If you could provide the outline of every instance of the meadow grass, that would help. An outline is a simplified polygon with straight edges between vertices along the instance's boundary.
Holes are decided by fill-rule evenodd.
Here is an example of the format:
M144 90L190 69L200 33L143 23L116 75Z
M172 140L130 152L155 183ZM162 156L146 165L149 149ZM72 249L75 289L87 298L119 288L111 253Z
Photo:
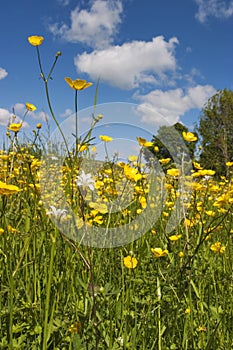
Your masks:
M10 149L0 151L0 349L60 350L73 349L101 349L118 350L122 349L159 350L231 350L233 346L233 270L232 243L233 231L232 205L233 201L232 164L229 164L229 178L215 179L209 170L195 168L184 180L187 192L182 200L183 218L171 232L167 232L166 226L175 209L175 204L181 194L177 184L178 170L171 166L164 178L158 177L155 184L155 193L149 201L149 184L147 168L141 164L141 153L124 163L109 159L101 165L92 177L83 179L81 175L81 162L85 159L89 160L91 133L81 142L76 133L76 144L73 151L63 160L58 172L56 164L59 156L55 151L56 147L46 148L40 138L40 125L35 133L35 139L26 145L20 144L18 137L20 126L9 126ZM111 228L119 228L119 236L127 233L121 228L128 225L130 238L140 229L140 236L135 240L130 239L123 245L108 247L89 240L89 232L94 228L106 232ZM161 212L155 223L145 230L134 224L134 219L145 211L148 205L155 206L162 203ZM124 207L113 211L113 204L119 196ZM81 230L88 240L82 245L76 235ZM48 79L43 75L51 112L54 117L48 94ZM86 181L86 187L82 191L82 185L77 185L77 176L79 182ZM147 144L139 138L142 153ZM102 137L103 142L112 142L107 136ZM100 118L93 118L93 127ZM45 159L40 155L47 152ZM49 78L54 68L55 63L50 71Z

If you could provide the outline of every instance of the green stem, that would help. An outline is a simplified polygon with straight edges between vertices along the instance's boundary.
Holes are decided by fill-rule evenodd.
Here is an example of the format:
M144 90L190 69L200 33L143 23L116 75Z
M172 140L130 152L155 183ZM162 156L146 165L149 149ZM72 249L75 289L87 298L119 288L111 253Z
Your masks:
M50 297L51 293L51 289L53 273L53 268L55 253L55 248L57 233L57 229L55 229L55 236L53 237L51 237L51 242L50 259L49 270L47 282L46 287L46 291L45 310L44 320L43 333L43 339L42 350L47 350L48 331L49 315Z
M64 134L59 124L53 111L52 106L50 101L48 85L48 81L47 80L43 81L45 82L46 96L50 112L55 123L61 134L64 141L64 142L67 152L70 158L70 155L68 145Z
M78 150L78 90L75 90L75 145L76 143L75 151L75 155L77 158Z
M43 72L41 60L40 55L39 48L40 47L36 46L38 61L41 74L41 78L45 81L46 80Z
M40 47L36 46L38 61L41 74L40 74L42 79L43 79L45 85L46 95L47 100L50 112L55 123L64 141L65 146L69 157L70 157L70 155L68 145L64 134L61 128L53 111L52 105L51 104L49 95L48 82L50 79L53 71L57 62L59 56L57 54L56 56L53 64L47 77L46 79L43 71L40 55L39 48Z
M10 288L9 293L10 293L9 298L9 348L7 349L12 350L13 350L13 307L13 292L14 288L13 283L13 276L10 276L10 281L9 279L10 284Z
M161 320L161 290L160 281L158 277L157 278L157 288L158 304L158 350L162 350L162 343Z

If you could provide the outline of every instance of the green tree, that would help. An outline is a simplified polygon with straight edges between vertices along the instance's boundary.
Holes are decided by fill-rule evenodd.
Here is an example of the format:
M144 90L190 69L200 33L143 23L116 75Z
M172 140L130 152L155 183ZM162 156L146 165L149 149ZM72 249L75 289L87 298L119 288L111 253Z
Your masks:
M219 90L215 95L210 98L204 107L201 114L199 124L196 128L196 130L200 136L200 158L199 160L200 164L206 168L211 169L216 171L216 176L218 177L223 175L229 177L229 167L226 166L226 162L233 161L233 91L224 89L225 90Z
M193 159L194 157L196 146L196 142L188 142L183 139L182 132L188 132L188 128L181 123L177 123L171 126L161 126L158 130L157 136L154 135L151 141L153 142L153 146L149 147L145 152L144 151L146 160L149 160L152 154L156 163L161 159L166 158L171 158L172 162L168 164L167 166L163 166L164 170L171 167L172 163L179 164L182 162L190 162L190 159ZM157 147L157 152L155 148L155 147Z

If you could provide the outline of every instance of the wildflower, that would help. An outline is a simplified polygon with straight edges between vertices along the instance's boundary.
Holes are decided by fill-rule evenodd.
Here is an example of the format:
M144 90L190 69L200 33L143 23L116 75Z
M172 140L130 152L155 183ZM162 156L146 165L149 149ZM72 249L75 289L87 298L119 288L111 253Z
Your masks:
M94 191L94 187L95 183L94 179L92 179L91 174L86 174L84 173L86 172L82 171L81 175L77 176L76 185L79 186L83 187L84 189L88 188L93 191Z
M168 250L163 250L160 248L151 248L152 253L156 256L154 257L158 257L159 258L167 255L168 254Z
M0 234L1 236L4 232L4 229L0 228Z
M83 90L94 84L90 82L88 82L85 80L80 79L72 80L71 78L67 77L65 78L64 78L67 83L72 89L77 90Z
M215 216L215 212L211 210L206 210L205 212L207 215L212 217Z
M42 43L44 39L42 36L32 36L28 37L28 39L29 43L33 46L40 46Z
M180 170L175 168L171 168L173 169L168 169L167 172L167 174L171 176L178 177L180 174Z
M102 140L104 142L111 142L112 141L112 137L105 135L101 135L99 136L100 140Z
M43 124L39 123L36 125L36 127L38 130L41 129L42 125Z
M126 257L124 257L124 264L127 268L132 269L136 268L136 267L138 263L137 259L129 255Z
M89 206L92 208L96 210L102 214L104 214L108 212L108 208L106 204L102 203L99 203L91 202L90 201Z
M233 162L229 162L231 161L227 162L226 161L226 166L230 167L233 166Z
M184 253L182 251L178 253L178 255L181 259L182 258L184 257Z
M35 111L36 110L36 106L32 104L27 102L26 105L26 109L29 111Z
M192 142L197 140L197 137L191 132L189 132L185 133L187 132L182 132L183 137L185 141Z
M79 152L83 152L83 151L87 150L88 146L87 144L82 144L81 146L80 144L78 148Z
M7 226L9 232L12 233L19 233L19 231L15 228L14 228L10 225Z
M162 165L166 165L170 162L171 158L162 158L164 159L160 159L159 161Z
M208 329L204 326L199 326L197 329L197 331L201 331L206 332L207 330Z
M0 195L10 195L15 193L21 191L18 186L13 185L9 185L1 181L0 182Z
M190 314L191 310L190 308L186 308L185 312L186 314Z
M74 333L76 334L80 332L81 328L81 324L80 322L76 322L69 327L69 331L70 333Z
M21 129L22 125L22 123L13 123L9 125L8 130L12 131L16 133Z
M140 180L142 177L142 176L139 172L138 174L138 170L127 165L125 165L124 168L124 174L129 180L136 181Z
M144 146L147 141L146 139L139 137L136 138L140 146Z
M202 170L198 170L198 171L193 173L192 175L193 177L206 176L211 176L215 174L215 171L211 170L204 169Z
M67 215L67 210L63 209L57 209L53 206L50 206L51 210L47 212L47 215L52 215L56 218L58 219L62 219L66 217Z
M217 242L213 244L210 246L210 249L214 252L218 254L220 254L224 253L224 252L226 248L226 247L221 244L221 242Z
M159 151L159 147L158 146L154 146L154 151L157 152Z
M193 162L193 166L196 168L194 169L200 170L204 168L198 163L194 161Z
M134 155L132 155L128 157L128 160L131 162L137 162L138 158L138 156Z
M183 236L181 234L177 235L173 235L168 238L172 241L176 241L178 240Z

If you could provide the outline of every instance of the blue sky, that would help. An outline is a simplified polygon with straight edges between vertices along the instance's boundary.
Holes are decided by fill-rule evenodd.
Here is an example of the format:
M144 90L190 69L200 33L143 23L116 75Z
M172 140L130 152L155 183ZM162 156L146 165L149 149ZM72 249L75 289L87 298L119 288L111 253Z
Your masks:
M35 48L28 43L27 37L33 35L41 35L45 38L40 50L44 71L48 72L58 50L62 52L50 83L51 101L58 119L61 123L74 112L74 93L64 81L64 77L79 78L94 82L93 86L79 93L79 110L85 110L82 120L80 115L81 130L85 130L87 115L92 109L97 81L100 77L98 100L99 107L97 111L101 113L106 107L100 105L113 103L113 109L107 109L109 121L120 122L116 101L126 104L134 104L135 116L135 124L153 133L161 118L171 124L181 121L190 129L198 119L201 109L210 97L219 89L233 89L233 67L232 63L233 53L232 39L233 29L233 1L215 0L89 0L42 0L38 1L26 0L8 0L1 3L0 20L0 130L5 132L13 107L19 121L25 110L25 102L31 102L37 106L37 111L27 115L24 125L24 131L28 132L39 122L43 122L47 113L52 129L53 124L49 114L42 80L40 80ZM125 114L123 121L134 124L134 120Z

